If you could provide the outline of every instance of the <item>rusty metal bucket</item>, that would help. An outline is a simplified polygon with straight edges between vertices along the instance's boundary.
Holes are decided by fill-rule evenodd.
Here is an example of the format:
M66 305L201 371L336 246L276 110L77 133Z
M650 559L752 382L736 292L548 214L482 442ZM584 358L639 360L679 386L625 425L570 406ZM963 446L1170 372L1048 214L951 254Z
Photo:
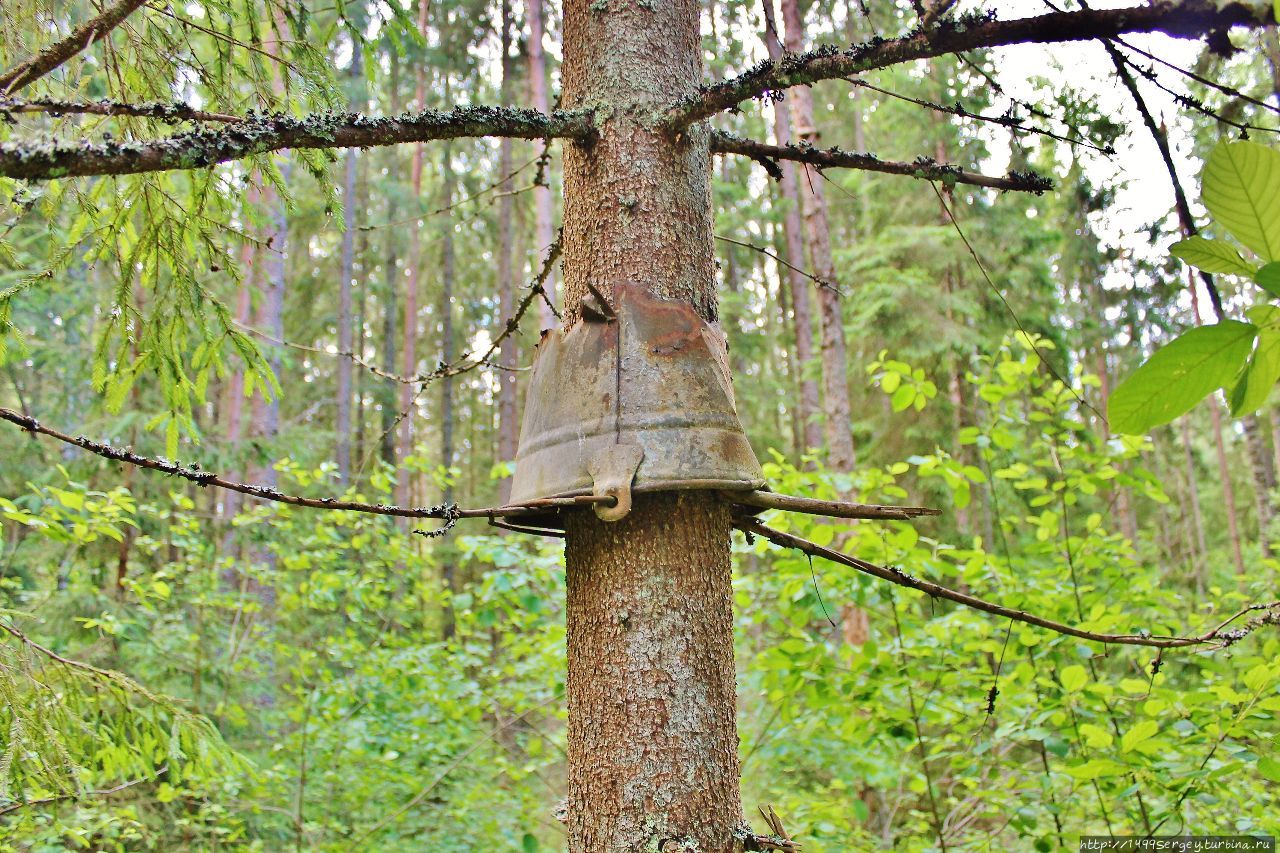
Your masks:
M604 517L626 515L630 491L697 489L752 490L764 486L762 471L738 419L727 360L726 339L718 329L702 320L690 305L652 297L638 284L617 284L608 305L602 296L590 298L584 306L584 319L568 330L546 331L539 345L526 398L510 502L606 493L619 497L619 507L596 509Z

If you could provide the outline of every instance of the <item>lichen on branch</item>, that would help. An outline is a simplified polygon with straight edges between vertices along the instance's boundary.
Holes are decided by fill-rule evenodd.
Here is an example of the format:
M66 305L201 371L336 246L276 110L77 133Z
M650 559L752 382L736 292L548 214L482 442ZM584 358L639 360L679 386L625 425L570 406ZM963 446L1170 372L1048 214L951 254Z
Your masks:
M492 136L531 139L562 138L589 138L594 131L590 111L542 113L532 109L466 106L443 112L429 110L390 117L371 117L353 113L324 113L298 118L280 114L253 114L219 129L196 129L158 140L85 142L8 142L0 144L0 176L28 180L47 180L67 177L132 174L180 169L197 169L278 150L368 147L454 138Z
M808 164L820 168L849 168L904 176L953 184L964 184L1009 191L1019 191L1040 194L1053 188L1053 181L1034 172L1012 172L1006 176L995 176L972 172L923 156L911 162L881 160L873 154L848 152L838 148L817 148L803 143L795 145L773 145L742 138L728 133L716 131L712 133L711 146L713 153L734 154L750 157L766 167L778 160L784 160Z
M979 49L1023 44L1050 43L1102 39L1130 33L1158 32L1177 37L1195 38L1235 26L1258 28L1273 22L1269 5L1231 2L1220 5L1209 0L1169 0L1134 7L1057 12L1009 21L998 20L988 12L949 18L895 39L875 38L848 48L826 45L801 54L788 54L775 61L766 61L736 77L702 87L658 113L657 124L671 132L721 112L735 109L745 100L764 97L790 87L844 77L915 60Z

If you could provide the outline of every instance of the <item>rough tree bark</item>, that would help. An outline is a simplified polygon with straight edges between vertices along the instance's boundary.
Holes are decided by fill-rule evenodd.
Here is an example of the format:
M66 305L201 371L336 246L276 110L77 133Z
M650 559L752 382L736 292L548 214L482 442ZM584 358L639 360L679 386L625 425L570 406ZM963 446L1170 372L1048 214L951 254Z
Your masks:
M604 523L588 512L572 515L567 524L568 847L572 851L650 851L662 848L728 853L742 819L739 795L731 610L729 513L712 493L638 495L631 513L618 523ZM566 323L577 322L589 282L608 296L617 280L640 282L656 295L689 303L709 322L716 319L708 130L700 125L671 136L654 129L651 117L658 106L695 91L701 76L698 0L635 4L565 0L563 98L566 108L594 105L599 109L599 140L565 146L564 270Z
M847 384L846 349L840 293L834 287L836 279L831 249L827 208L822 178L806 168L798 177L798 186L813 274L831 285L819 287L819 321L821 333L821 359L825 416L824 423L829 467L840 472L850 472L856 462L851 433L851 408ZM818 134L814 121L812 95L806 86L798 86L789 93L793 131L802 142L817 146ZM782 0L786 48L797 54L803 50L803 21L797 0Z

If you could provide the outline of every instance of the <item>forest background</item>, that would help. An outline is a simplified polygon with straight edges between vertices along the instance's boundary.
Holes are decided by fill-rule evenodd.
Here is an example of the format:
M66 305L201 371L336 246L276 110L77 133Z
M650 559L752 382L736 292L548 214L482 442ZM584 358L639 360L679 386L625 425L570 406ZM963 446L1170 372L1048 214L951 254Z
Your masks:
M1155 137L1164 136L1200 227L1198 171L1220 139L1276 140L1280 45L1272 28L1231 49L1148 36L1122 46L1057 48L1058 67L1013 48L929 60L813 88L813 127L793 126L796 137L909 162L923 156L992 173L1035 170L1056 180L1042 196L862 171L796 170L790 191L748 158L717 158L714 185L721 302L741 418L773 488L786 493L936 506L942 516L909 524L776 518L776 525L823 544L1092 630L1197 633L1275 592L1280 415L1270 404L1236 419L1216 396L1144 437L1112 435L1103 416L1110 391L1159 345L1211 318L1205 286L1168 248L1187 233ZM0 655L0 836L8 849L560 849L564 772L562 543L463 524L442 535L389 518L266 504L110 461L6 426L0 433ZM525 377L539 330L557 322L531 282L554 294L559 151L538 141L462 140L346 152L263 155L217 169L31 183L0 177L0 405L59 429L289 492L406 505L497 505L510 475ZM1204 651L1103 647L939 602L767 543L735 539L735 611L744 803L772 805L806 850L1071 847L1080 833L1278 833L1280 637L1268 630ZM559 10L532 3L307 4L227 2L152 5L21 95L26 101L181 101L207 114L355 109L382 114L467 103L555 104ZM908 5L783 2L776 19L786 41L851 43L910 29L919 11ZM762 5L709 1L703 25L709 80L733 75L770 54ZM35 130L100 139L190 121L192 116L68 115L0 100L0 140ZM32 1L0 9L0 68L9 68L94 8ZM788 102L749 104L722 124L755 139L773 138ZM823 365L817 310L836 304L848 357ZM1216 275L1216 288L1236 315L1260 296L1245 276ZM829 203L819 222L796 199L816 183ZM822 386L834 369L849 395L845 412ZM1022 2L999 10L1006 17L1044 11Z

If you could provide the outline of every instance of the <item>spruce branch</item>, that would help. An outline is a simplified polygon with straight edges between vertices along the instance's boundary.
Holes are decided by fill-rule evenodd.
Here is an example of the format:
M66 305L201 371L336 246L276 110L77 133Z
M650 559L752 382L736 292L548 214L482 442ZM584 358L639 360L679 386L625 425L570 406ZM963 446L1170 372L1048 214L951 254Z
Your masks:
M269 152L290 149L362 148L465 137L497 136L530 139L561 138L589 139L593 131L590 111L554 112L549 115L531 109L466 106L443 112L429 110L390 117L370 117L354 113L321 113L299 118L278 114L252 114L223 128L193 130L157 140L86 142L0 142L0 176L28 180L45 180L79 176L132 174L180 169L197 169Z
M722 131L712 131L711 148L714 153L743 155L756 160L786 160L808 164L820 168L849 168L951 183L979 186L1001 190L1029 192L1039 194L1052 189L1053 181L1035 173L1011 173L1007 176L993 176L970 172L950 164L940 163L930 157L921 157L911 162L881 160L873 154L848 152L837 148L817 148L805 143L790 145L773 145L742 138Z
M829 44L801 54L788 54L775 61L766 61L742 74L719 83L703 86L657 113L657 124L672 133L723 111L732 110L748 99L767 97L793 86L846 77L915 60L979 49L1025 44L1059 43L1110 38L1131 33L1162 33L1174 37L1195 38L1233 26L1259 28L1273 21L1269 5L1230 2L1220 6L1210 0L1166 0L1145 5L1123 8L1056 12L1004 22L985 12L950 18L894 39L877 38L843 49Z

